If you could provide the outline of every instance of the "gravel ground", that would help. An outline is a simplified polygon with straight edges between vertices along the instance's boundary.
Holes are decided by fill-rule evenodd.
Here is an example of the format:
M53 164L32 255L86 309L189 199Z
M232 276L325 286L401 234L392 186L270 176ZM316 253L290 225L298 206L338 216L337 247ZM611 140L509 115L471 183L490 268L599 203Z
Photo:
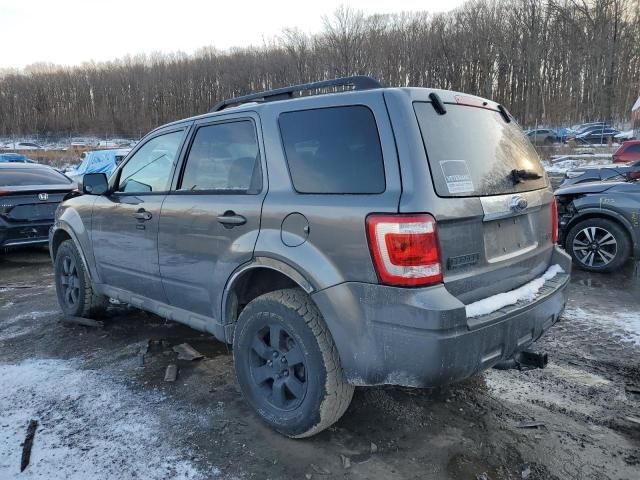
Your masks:
M563 319L536 345L550 353L550 364L545 370L517 371L488 371L463 383L433 390L416 390L392 387L357 389L351 407L337 425L309 440L293 441L274 433L257 420L243 401L234 378L231 355L225 345L186 327L125 306L113 305L102 328L64 325L57 305L50 262L44 249L0 253L0 480L9 479L252 479L308 478L391 479L640 479L640 279L633 277L633 265L613 275L573 274L569 303ZM197 362L178 360L179 374L176 383L163 382L166 365L177 362L171 346L187 342L206 356ZM20 474L21 447L30 418L39 421L29 467ZM139 352L150 346L142 366Z

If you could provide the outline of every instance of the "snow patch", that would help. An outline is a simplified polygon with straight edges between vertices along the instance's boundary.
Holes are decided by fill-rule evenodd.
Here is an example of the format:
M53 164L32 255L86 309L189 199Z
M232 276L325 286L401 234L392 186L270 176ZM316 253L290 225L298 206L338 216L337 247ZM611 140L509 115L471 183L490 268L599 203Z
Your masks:
M633 343L640 347L640 311L625 311L619 310L615 312L610 312L577 307L572 307L566 309L563 315L564 319L578 321L584 323L603 325L614 336L619 338L624 341Z
M547 269L543 275L516 289L511 291L498 294L483 299L465 306L467 318L471 318L489 314L509 305L513 305L521 301L533 301L546 281L553 279L558 274L565 273L560 265L555 264Z
M153 413L166 398L158 392L133 393L101 372L79 369L75 362L60 360L28 360L21 363L0 365L0 478L67 480L101 479L122 480L134 478L199 480L220 477L221 471L211 467L205 472L192 463L193 452L177 447L161 428L162 415ZM22 443L29 419L39 420L29 466L22 474L19 470Z
M566 171L577 168L592 167L607 165L611 164L612 159L612 155L608 154L603 156L585 155L580 155L560 157L551 161L543 161L543 166L546 172L551 173L559 173L564 174Z

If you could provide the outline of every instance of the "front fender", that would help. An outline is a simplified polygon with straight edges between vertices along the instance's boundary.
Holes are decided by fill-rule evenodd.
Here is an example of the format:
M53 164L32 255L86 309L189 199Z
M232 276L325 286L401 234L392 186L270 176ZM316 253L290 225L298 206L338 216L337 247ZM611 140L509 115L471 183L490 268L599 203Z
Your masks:
M59 235L67 235L72 239L76 246L88 271L93 282L100 283L100 279L96 268L91 239L90 224L93 205L95 201L95 197L83 196L79 196L74 198L67 200L60 205L59 210L56 215L56 220L52 228L50 239L50 252L54 255L54 246L59 238Z

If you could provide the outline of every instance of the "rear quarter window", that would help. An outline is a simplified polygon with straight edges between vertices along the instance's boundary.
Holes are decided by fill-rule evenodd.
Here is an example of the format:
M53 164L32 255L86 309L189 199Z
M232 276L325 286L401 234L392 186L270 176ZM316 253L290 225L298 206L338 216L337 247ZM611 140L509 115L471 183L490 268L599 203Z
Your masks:
M286 159L295 190L300 193L313 194L379 194L385 191L385 179L382 152L377 126L373 114L369 108L362 106L349 106L307 110L282 113L279 117L279 125Z

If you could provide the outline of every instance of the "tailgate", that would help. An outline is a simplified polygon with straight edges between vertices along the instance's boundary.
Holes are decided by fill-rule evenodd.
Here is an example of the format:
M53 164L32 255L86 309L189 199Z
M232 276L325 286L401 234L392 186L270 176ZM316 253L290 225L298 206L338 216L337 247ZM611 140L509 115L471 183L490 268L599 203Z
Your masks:
M446 112L438 111L430 101L413 101L413 108L424 147L428 169L423 180L428 193L401 204L401 211L425 211L436 217L444 282L448 290L465 304L499 293L515 289L541 275L549 266L552 254L552 194L543 168L535 150L516 122L495 104L460 95L441 95Z
M448 290L466 304L503 292L514 289L539 276L549 267L552 253L551 231L552 227L551 212L552 194L547 189L516 195L520 199L524 199L528 205L523 211L515 212L509 206L515 196L510 194L496 197L482 197L478 199L481 207L480 214L438 221L438 231L444 275L444 281Z

